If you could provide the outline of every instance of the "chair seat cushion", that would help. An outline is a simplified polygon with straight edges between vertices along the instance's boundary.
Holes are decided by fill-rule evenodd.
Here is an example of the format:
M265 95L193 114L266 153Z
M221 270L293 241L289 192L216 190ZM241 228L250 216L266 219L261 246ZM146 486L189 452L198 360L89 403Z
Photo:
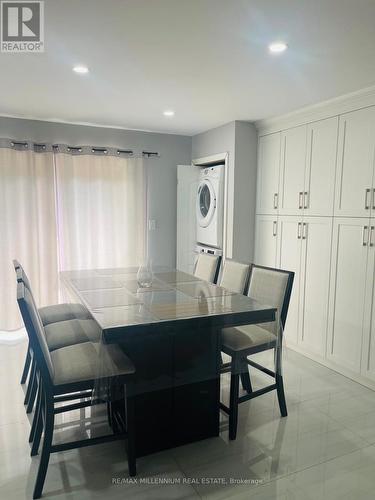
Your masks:
M48 347L50 351L85 342L97 342L101 340L101 330L97 323L92 319L86 319L82 320L76 319L71 319L73 320L62 321L44 326L44 329Z
M222 344L226 349L238 352L243 350L247 351L264 344L270 344L270 347L274 345L276 341L276 338L274 334L262 328L258 325L245 325L243 326L226 328L222 330L221 338Z
M46 306L39 309L39 313L44 326L56 322L69 320L76 319L90 319L91 315L87 309L83 304L75 303L64 303L50 306Z
M53 381L54 385L71 384L86 381L94 381L99 375L101 378L126 376L135 373L135 368L132 362L122 351L117 345L87 342L82 344L73 345L56 350L51 353L51 358L54 369L54 377Z

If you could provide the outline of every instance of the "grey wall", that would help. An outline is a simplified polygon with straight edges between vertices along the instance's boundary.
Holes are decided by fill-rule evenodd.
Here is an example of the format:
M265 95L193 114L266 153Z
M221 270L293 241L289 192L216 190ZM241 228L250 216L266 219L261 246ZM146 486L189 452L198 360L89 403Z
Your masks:
M150 218L156 220L156 230L150 232L150 252L154 262L170 266L175 266L176 250L176 187L177 183L176 166L180 164L189 164L191 159L191 138L184 136L117 129L28 120L0 117L0 137L21 140L29 140L38 142L59 143L74 145L84 145L109 146L132 149L137 152L144 150L159 151L160 159L145 160L149 171L149 206Z
M192 158L194 159L228 151L228 169L227 236L227 257L246 262L252 262L254 249L255 227L256 173L257 143L257 133L254 125L248 122L234 121L222 126L197 135L192 137Z
M233 257L241 261L253 262L255 241L256 188L257 172L257 132L255 126L249 122L235 121L235 166L234 189L234 208L233 231Z

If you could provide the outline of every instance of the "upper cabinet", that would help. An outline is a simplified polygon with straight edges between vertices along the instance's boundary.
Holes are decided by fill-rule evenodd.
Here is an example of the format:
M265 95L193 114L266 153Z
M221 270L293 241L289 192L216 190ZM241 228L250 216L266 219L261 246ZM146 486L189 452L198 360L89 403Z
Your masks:
M260 137L259 142L257 213L272 215L276 213L283 215L329 216L333 214L338 131L338 116L286 130L280 133Z
M373 175L374 171L375 136L375 107L371 107L345 114L340 117L339 134L338 166L337 173L335 210L335 216L369 217L371 210L375 212L374 203L375 203Z
M303 210L304 202L303 198L304 192L305 165L306 163L306 143L307 125L301 126L287 130L282 133L282 148L280 178L280 193L279 214L286 215L297 215Z
M336 159L337 153L338 123L338 117L334 117L312 123L307 126L307 152L305 178L303 197L304 214L318 216L333 215L335 182Z
M280 132L260 137L258 145L258 162L257 185L257 214L277 214L278 209L279 176L280 158L281 136Z

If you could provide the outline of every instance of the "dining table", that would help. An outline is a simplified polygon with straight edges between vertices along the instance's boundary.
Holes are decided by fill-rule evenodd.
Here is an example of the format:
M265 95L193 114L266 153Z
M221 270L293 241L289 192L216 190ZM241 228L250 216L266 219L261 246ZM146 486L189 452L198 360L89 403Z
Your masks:
M64 271L60 273L61 282L68 297L85 305L101 329L103 342L118 344L134 364L136 371L134 384L136 434L135 439L136 453L138 457L219 435L221 345L220 338L222 328L275 321L276 308L258 302L247 296L233 292L215 284L205 281L185 272L160 266L155 268L150 286L142 288L137 281L137 267Z

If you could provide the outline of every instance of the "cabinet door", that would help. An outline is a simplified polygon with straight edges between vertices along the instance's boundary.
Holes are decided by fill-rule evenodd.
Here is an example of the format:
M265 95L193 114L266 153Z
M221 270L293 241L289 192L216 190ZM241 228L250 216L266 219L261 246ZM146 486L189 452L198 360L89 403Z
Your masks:
M295 272L293 287L284 334L286 343L297 344L298 338L298 315L299 297L300 275L300 266L302 235L302 219L299 217L285 216L279 218L279 268Z
M280 153L280 133L276 133L260 137L258 145L258 161L257 184L257 214L277 214L279 183Z
M306 139L307 125L297 127L284 131L282 135L282 159L280 177L280 198L279 213L286 215L297 215L303 212L303 198L306 160Z
M335 203L335 215L340 216L366 217L370 217L371 195L369 191L372 187L373 179L374 156L375 142L375 107L370 107L350 113L345 114L340 117L339 132L338 164Z
M255 243L255 252L254 263L265 266L272 267L276 267L277 243L278 222L277 217L264 215L258 215L256 218Z
M309 215L322 216L333 215L337 145L338 133L338 117L334 117L309 124L307 130L307 158L305 179L304 200L304 214Z
M332 218L324 217L310 217L303 220L301 268L300 311L299 317L300 321L300 334L299 343L303 349L323 358L325 358L328 321L328 309L331 255L332 232Z
M375 380L375 283L374 279L375 269L375 220L373 217L370 222L370 231L368 241L368 250L369 248L367 271L366 304L365 306L364 337L362 353L362 360L361 371L364 376Z
M357 218L339 218L334 220L333 241L333 259L331 271L331 280L329 334L327 353L327 358L343 367L358 373L360 372L362 340L365 295L366 287L366 271L368 251L367 243L369 220Z

